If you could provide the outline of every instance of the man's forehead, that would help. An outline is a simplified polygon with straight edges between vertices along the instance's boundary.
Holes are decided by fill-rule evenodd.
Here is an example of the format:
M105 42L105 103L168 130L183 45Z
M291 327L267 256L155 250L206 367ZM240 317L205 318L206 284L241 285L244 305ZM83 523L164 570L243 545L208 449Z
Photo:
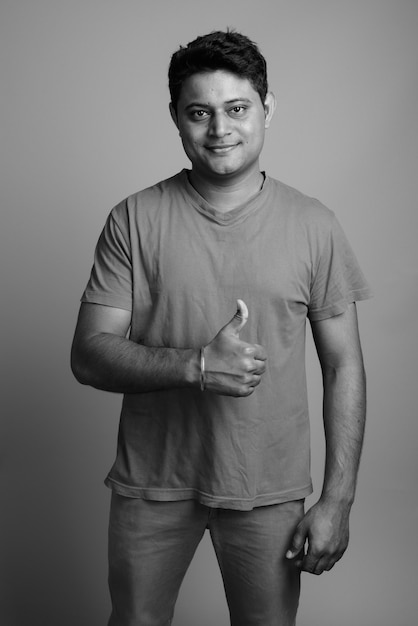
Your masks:
M226 103L241 100L245 100L252 101L260 97L249 80L226 70L215 70L196 73L187 78L183 83L179 99L184 106L190 106L191 100L196 100L201 103L215 101L221 101Z

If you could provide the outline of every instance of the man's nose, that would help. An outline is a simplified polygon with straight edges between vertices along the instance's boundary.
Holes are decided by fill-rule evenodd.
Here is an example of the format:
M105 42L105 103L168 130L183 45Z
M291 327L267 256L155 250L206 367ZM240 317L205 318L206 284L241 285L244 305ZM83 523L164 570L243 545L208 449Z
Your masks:
M211 134L217 137L222 137L230 133L230 127L229 120L224 113L219 113L212 116L211 120L210 129Z

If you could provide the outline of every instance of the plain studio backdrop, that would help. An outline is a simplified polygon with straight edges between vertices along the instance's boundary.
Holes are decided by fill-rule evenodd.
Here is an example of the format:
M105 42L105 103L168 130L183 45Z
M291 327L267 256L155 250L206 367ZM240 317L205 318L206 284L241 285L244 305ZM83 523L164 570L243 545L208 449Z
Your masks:
M168 111L167 67L172 52L198 35L232 26L258 42L268 62L270 84L279 106L267 137L261 165L269 174L319 199L337 213L376 296L358 306L369 388L368 426L357 498L352 514L351 547L332 572L318 578L304 573L298 626L415 626L418 609L416 528L418 521L417 492L417 309L418 3L414 0L240 0L220 1L2 0L0 12L1 114L1 390L0 626L105 626L108 614L106 542L109 493L102 481L114 459L121 397L80 386L70 374L69 354L80 298L89 274L95 243L109 211L121 198L189 166ZM174 626L228 626L228 614L220 577L209 539L205 537L181 588ZM320 373L308 331L308 368L312 429L312 466L316 497L321 487L323 464Z

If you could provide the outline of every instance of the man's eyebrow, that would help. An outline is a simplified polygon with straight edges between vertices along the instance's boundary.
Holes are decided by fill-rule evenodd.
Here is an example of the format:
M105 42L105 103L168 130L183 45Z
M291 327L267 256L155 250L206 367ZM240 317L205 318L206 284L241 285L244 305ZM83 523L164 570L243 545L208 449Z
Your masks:
M247 104L251 104L253 101L251 99L243 97L244 98L235 98L231 100L226 102L225 104L232 104L236 102L244 103Z
M197 102L193 102L189 104L184 108L186 109L195 108L193 107L203 108L208 107L208 104L205 104Z
M245 97L241 98L238 97L224 102L223 104L230 105L235 103L239 103L252 104L252 100ZM195 102L191 102L184 108L187 110L191 108L209 108L211 105L207 103Z

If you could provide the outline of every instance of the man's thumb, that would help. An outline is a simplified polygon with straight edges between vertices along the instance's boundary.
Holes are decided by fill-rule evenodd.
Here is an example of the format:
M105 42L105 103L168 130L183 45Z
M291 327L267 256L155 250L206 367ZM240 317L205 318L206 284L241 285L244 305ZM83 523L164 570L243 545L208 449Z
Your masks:
M292 559L299 554L304 547L305 541L305 536L301 529L297 528L292 539L292 543L290 547L286 553L286 559Z
M231 320L227 325L224 330L232 330L237 336L245 325L248 319L248 309L246 305L243 300L237 299L237 310L234 316Z

